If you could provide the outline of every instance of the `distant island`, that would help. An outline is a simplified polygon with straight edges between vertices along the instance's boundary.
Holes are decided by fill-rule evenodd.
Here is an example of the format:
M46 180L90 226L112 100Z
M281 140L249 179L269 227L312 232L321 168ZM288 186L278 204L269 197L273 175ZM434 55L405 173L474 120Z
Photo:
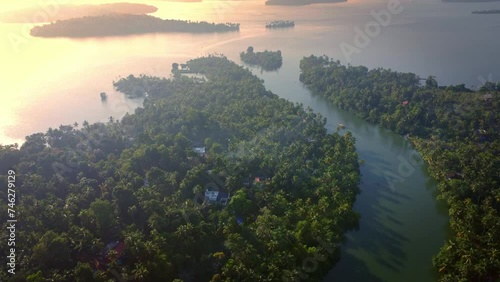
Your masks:
M482 10L480 11L473 11L472 14L500 14L500 10Z
M347 0L269 0L265 2L266 5L270 5L289 6L300 6L313 4L324 3L334 3L347 2Z
M57 12L45 12L38 7L34 8L28 8L11 11L3 13L0 13L0 22L11 23L23 23L28 20L33 23L45 23L75 18L79 18L89 16L95 16L113 14L148 14L156 12L158 8L154 6L144 4L132 3L108 3L110 4L90 5L58 5Z
M500 0L442 0L442 2L455 2L472 3L489 2L496 2L500 1Z
M105 92L101 92L100 95L102 101L106 101L108 97L106 93Z
M254 52L254 48L251 46L247 48L247 52L241 52L240 55L241 60L246 64L260 66L262 70L271 71L279 69L282 65L282 58L281 51L270 51L266 50L262 52Z
M111 14L103 16L88 17L59 21L49 24L32 28L31 35L38 37L85 37L106 36L157 33L179 32L196 33L227 32L239 31L239 24L227 23L219 24L204 22L198 22L175 20L165 20L147 15L129 15Z
M295 26L294 21L287 21L280 20L276 21L273 21L269 23L267 23L265 27L270 29L277 28L286 28L293 27Z

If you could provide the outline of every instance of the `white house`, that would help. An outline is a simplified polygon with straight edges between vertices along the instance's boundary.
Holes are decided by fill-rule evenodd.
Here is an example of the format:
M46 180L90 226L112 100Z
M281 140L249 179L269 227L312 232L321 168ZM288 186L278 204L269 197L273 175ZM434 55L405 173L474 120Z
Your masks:
M205 201L210 204L212 204L216 203L221 204L225 206L229 201L230 197L231 196L227 193L216 191L212 191L207 189L205 192Z
M203 156L204 154L205 156L206 151L206 147L194 147L193 149L195 153L196 153Z

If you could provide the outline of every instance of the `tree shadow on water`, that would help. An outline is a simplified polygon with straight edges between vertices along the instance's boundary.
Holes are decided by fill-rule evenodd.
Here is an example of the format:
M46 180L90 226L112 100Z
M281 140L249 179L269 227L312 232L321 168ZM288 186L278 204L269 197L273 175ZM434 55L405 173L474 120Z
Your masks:
M406 266L407 255L404 246L409 242L409 238L402 232L405 224L398 215L398 209L405 206L410 197L401 193L393 194L388 187L381 185L385 180L379 171L368 169L363 176L371 180L362 184L362 194L356 199L355 210L361 214L360 222L358 231L349 233L347 243L342 249L340 261L331 271L324 281L364 281L373 282L385 281L390 277L397 276Z
M403 225L403 222L397 219L392 216L388 215L387 214L385 218L389 221L395 224L399 225Z
M341 261L335 267L323 280L325 282L354 282L358 281L369 282L384 282L384 280L372 274L369 270L364 262L353 255L346 253L342 253Z

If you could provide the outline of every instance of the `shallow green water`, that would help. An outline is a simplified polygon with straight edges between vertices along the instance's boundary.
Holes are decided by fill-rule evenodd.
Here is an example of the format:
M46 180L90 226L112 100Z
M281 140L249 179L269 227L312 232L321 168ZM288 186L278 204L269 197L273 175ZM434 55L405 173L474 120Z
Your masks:
M362 176L361 193L356 200L355 208L361 215L359 230L349 233L347 242L342 248L341 260L328 275L324 281L344 281L348 282L367 281L413 281L417 282L436 281L436 274L432 266L432 256L436 254L446 238L448 219L445 208L435 200L436 182L427 174L427 168L418 154L403 137L366 122L334 106L323 98L311 95L298 81L298 68L285 65L279 73L270 73L260 75L266 80L266 86L281 97L301 103L326 117L328 121L327 128L333 132L341 122L356 138L356 145L360 159L364 160L365 164L361 169ZM390 182L394 182L392 188Z

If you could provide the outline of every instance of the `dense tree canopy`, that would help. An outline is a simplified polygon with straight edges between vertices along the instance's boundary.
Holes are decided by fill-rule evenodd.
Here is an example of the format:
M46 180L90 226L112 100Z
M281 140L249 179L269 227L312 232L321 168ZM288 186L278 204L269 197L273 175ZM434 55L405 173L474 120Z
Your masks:
M498 9L492 9L490 10L485 10L473 11L472 14L500 14L500 10Z
M427 161L431 173L439 182L440 198L448 202L452 235L434 259L434 263L441 275L440 281L497 281L500 276L500 100L500 84L489 82L476 92L466 88L462 85L452 86L438 86L436 79L432 77L426 78L425 85L421 85L419 77L414 74L396 72L384 69L369 70L362 66L345 66L326 57L317 57L311 56L303 59L300 64L301 71L300 80L304 83L315 93L323 95L342 108L354 112L367 120L402 134L407 134Z
M247 49L247 52L241 52L240 55L241 60L246 64L260 66L262 70L271 71L281 68L282 64L282 55L280 50L276 51L270 51L266 50L261 52L254 52L254 48L250 45Z
M29 136L21 147L5 146L0 148L0 167L13 169L17 172L19 227L18 234L18 268L14 277L1 272L0 281L58 281L109 281L118 274L126 281L292 281L296 280L319 281L339 258L339 247L346 231L357 228L358 216L352 209L360 180L357 156L352 135L327 134L324 118L301 106L286 101L266 90L259 79L246 70L223 57L208 57L188 61L189 70L207 75L208 81L202 82L180 75L170 79L146 77L129 77L117 83L124 89L140 89L149 93L143 107L119 120L111 120L107 123L84 124L81 129L68 125ZM205 197L206 189L230 196L227 204L210 203ZM6 264L6 249L0 248L0 264ZM4 205L0 209L0 220L4 225L7 213ZM6 233L2 231L0 238L5 243ZM0 197L5 198L5 190L1 190Z

